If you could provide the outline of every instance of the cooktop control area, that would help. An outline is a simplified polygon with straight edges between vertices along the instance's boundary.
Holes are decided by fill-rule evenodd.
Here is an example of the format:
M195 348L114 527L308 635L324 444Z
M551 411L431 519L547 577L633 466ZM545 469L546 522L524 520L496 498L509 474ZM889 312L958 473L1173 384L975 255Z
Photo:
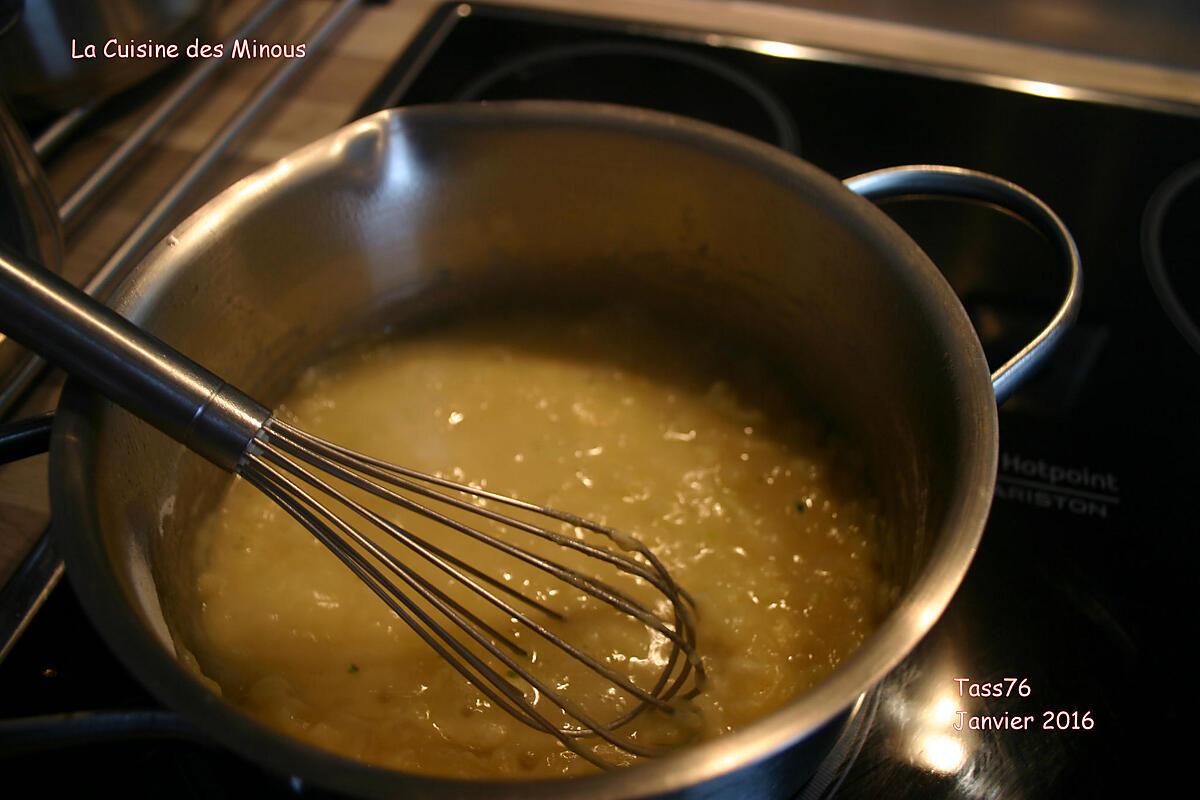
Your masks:
M954 74L702 30L666 29L506 7L447 5L437 12L359 109L362 114L393 106L435 102L524 98L601 101L661 109L723 125L791 151L840 178L899 164L949 164L990 172L1020 184L1046 201L1075 233L1085 269L1084 312L1048 366L1001 410L1001 462L992 515L973 566L950 608L925 641L864 702L829 759L801 798L1061 798L1148 795L1173 784L1200 711L1182 644L1195 637L1193 566L1198 562L1193 460L1200 441L1200 203L1200 109L1159 106L996 76ZM928 252L963 299L994 366L1003 362L1047 323L1065 286L1064 271L1040 235L1006 213L969 202L913 197L883 207ZM6 716L119 706L153 707L90 632L65 645L53 626L85 626L64 585L0 668ZM218 751L198 745L164 745L184 780L261 782L267 795L297 789ZM104 680L70 676L72 663L100 664Z

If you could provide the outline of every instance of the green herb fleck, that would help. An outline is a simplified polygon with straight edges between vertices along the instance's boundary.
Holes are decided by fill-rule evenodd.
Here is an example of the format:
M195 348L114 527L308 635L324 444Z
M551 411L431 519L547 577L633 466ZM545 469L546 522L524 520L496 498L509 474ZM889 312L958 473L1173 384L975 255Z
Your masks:
M360 669L357 664L350 663L348 672L351 674L359 673Z
M518 677L517 673L513 670L508 670L506 674L508 678L516 678Z
M808 509L807 502L802 500L795 503L795 508L798 513L805 513Z

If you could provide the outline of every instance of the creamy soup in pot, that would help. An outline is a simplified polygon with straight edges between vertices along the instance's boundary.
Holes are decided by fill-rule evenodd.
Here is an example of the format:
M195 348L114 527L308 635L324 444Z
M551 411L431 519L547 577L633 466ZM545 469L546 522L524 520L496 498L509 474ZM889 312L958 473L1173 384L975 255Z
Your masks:
M283 421L372 456L589 517L641 539L695 601L698 653L708 677L701 691L671 713L646 712L622 731L649 745L676 745L737 730L814 686L860 645L883 617L894 594L879 572L875 546L883 524L855 452L803 411L777 364L710 334L683 331L630 308L606 308L583 313L513 312L439 326L345 352L306 371L276 412ZM233 482L194 540L194 597L199 613L185 646L226 699L269 726L331 751L389 768L460 777L527 777L583 773L596 767L496 707L440 658L309 533L243 479ZM492 550L464 543L459 534L372 499L368 504L561 615L559 631L641 687L661 665L664 638L582 592ZM470 605L483 620L522 646L522 659L605 719L616 718L633 700L561 658L561 654L493 607ZM591 739L584 742L614 764L633 763L638 758ZM536 706L558 725L568 719L522 684ZM638 578L615 576L635 596L646 588ZM570 553L563 560L584 570L600 568ZM453 579L423 568L432 581L451 586ZM394 543L388 548L407 563L414 557ZM548 555L563 549L543 544L529 546Z

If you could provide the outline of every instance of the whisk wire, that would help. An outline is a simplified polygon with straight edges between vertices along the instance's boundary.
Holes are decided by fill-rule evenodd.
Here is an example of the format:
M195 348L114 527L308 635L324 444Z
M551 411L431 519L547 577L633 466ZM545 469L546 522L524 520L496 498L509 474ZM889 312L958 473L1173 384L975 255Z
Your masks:
M363 582L412 630L440 657L480 691L495 705L526 725L550 734L579 756L600 767L607 768L608 764L577 744L572 736L565 736L550 722L539 715L525 697L512 685L500 680L498 674L450 636L446 643L468 663L462 663L450 653L435 634L440 628L412 601L401 593L368 561L330 531L310 509L298 504L288 489L290 482L265 465L259 464L263 471L246 470L244 477L278 504L311 533Z
M681 634L639 603L611 585L586 576L442 514L353 473L338 460L331 464L323 460L317 449L343 450L289 427L286 432L302 435L306 442L295 442L284 436L270 436L276 431L269 431L267 441L280 447L292 455L333 474L352 485L461 533L555 577L632 616L662 635L682 646L684 642ZM412 482L390 478L380 470L365 466L363 471L378 479L466 511L596 557L607 556L602 560L643 578L643 566L631 559L591 545L584 546L577 540L559 535L538 526L493 513L488 510L432 491ZM659 577L648 581L669 599L678 600ZM687 615L688 611L681 600L672 603L677 615ZM462 486L463 491L475 493L474 488ZM525 508L541 508L522 503ZM308 442L318 447L307 447Z
M641 542L585 518L465 484L395 465L322 440L272 418L269 433L277 436L278 443L302 447L342 465L434 500L512 527L618 566L650 582L661 591L669 591L657 572L611 551L490 510L429 489L420 482L549 517L578 528L585 528L604 535L624 548L653 559L653 554Z
M623 752L641 756L659 755L663 750L647 745L618 730L651 707L673 714L675 701L697 695L706 676L695 650L695 626L691 599L670 577L662 563L639 541L589 520L384 462L323 441L272 418L264 426L243 459L238 472L273 500L330 550L427 644L496 706L527 726L549 734L578 756L602 768L613 765L579 740L594 735ZM558 579L643 624L670 644L651 686L640 686L529 616L499 595L506 595L561 622L564 617L546 605L483 572L359 502L307 467L453 530ZM530 660L530 653L412 567L385 550L311 492L315 492L372 525L478 597L634 699L633 707L604 724L540 677L517 659ZM611 584L524 549L396 492L404 490L599 560L657 590L664 601L657 614ZM619 553L452 496L420 482L538 514L561 523L605 535L624 551ZM560 710L572 722L558 726L534 707L541 697ZM431 614L438 613L465 636L464 642ZM522 680L533 692L533 701L510 678ZM508 670L502 676L496 662Z
M562 621L563 617L560 613L536 599L520 592L508 584L490 575L426 540L410 537L419 542L424 549L457 568L470 574L475 578L554 619ZM271 451L263 452L294 475L306 480L309 476L290 462Z
M334 497L395 540L409 548L474 593L583 664L645 702L669 711L671 707L665 700L623 678L585 652L575 647L522 612L468 579L465 575L433 553L428 543L401 526L385 518L358 502L343 495L326 482L309 473L305 472L278 455L268 451L265 455L270 460L326 494ZM422 577L410 572L424 587L455 607L458 612L469 617L520 654L527 655L523 648L512 642ZM393 569L406 569L391 554L380 549L355 530L350 535L362 544L364 539L372 554Z
M464 620L451 603L442 602L438 592L431 591L427 581L384 551L299 486L256 456L249 459L277 485L284 487L307 507L308 513L302 521L309 530L323 527L317 519L318 515L368 551L481 647L528 683L543 696L584 726L579 728L558 728L535 711L518 689L432 620L428 613L383 576L376 566L336 537L329 538L329 530L323 530L317 537L396 611L396 599L470 664L489 683L515 701L520 697L519 706L528 714L515 714L516 718L538 729L547 730L543 722L548 723L563 744L580 735L593 734L624 750L639 755L657 755L659 750L642 746L628 738L615 736L608 727L598 722L576 704L566 699L500 649ZM299 519L290 503L284 507ZM408 625L412 617L401 615ZM447 658L446 653L439 648L439 654ZM473 680L477 688L481 682Z

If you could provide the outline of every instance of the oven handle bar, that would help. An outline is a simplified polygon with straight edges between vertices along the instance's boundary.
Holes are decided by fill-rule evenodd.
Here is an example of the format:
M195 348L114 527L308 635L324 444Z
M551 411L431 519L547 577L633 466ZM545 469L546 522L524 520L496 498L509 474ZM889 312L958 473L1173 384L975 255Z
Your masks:
M48 451L54 415L53 411L0 426L0 465L6 464Z

